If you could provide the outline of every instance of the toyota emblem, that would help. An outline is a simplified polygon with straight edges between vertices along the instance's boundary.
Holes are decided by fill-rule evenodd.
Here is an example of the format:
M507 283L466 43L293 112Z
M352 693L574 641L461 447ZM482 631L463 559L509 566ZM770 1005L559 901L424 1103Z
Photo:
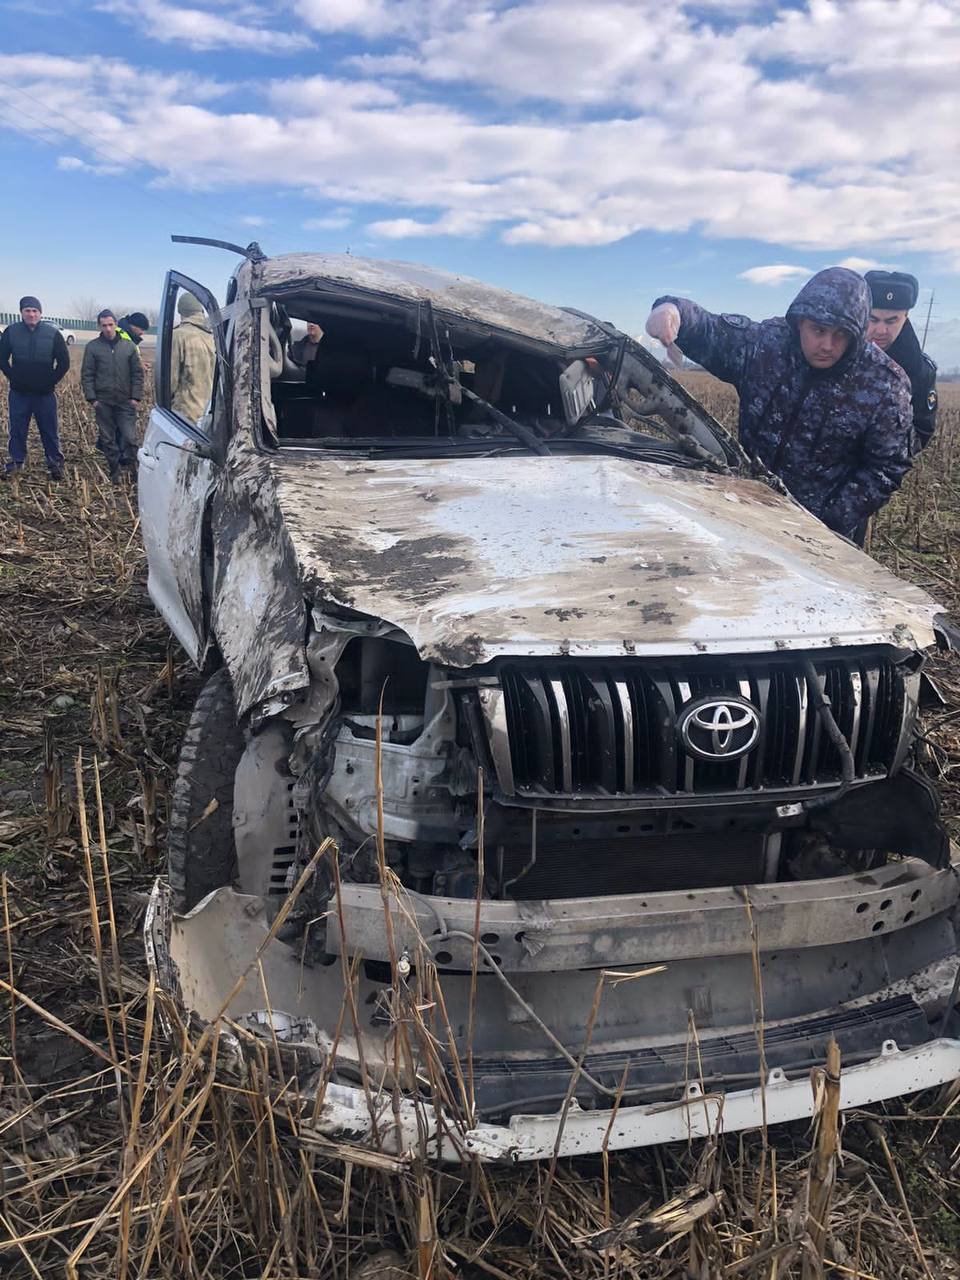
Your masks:
M726 762L746 755L756 744L760 729L760 717L755 707L745 699L732 696L724 698L703 698L689 704L683 709L678 722L678 727L685 750L689 755L705 761Z

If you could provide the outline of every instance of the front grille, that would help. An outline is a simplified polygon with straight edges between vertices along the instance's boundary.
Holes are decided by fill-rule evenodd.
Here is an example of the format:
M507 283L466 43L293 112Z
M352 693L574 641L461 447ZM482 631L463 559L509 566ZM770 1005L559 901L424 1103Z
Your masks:
M498 686L480 689L489 747L502 789L506 795L641 796L719 795L747 791L781 791L830 784L841 776L841 759L809 701L806 679L795 654L781 659L767 656L721 660L706 658L666 663L641 660L612 664L599 662L509 663L498 669ZM854 756L856 777L863 780L886 776L895 761L907 711L914 701L906 695L904 672L885 652L849 650L844 657L811 655L819 681ZM704 698L726 698L749 702L759 715L759 734L751 750L736 760L701 760L686 750L677 727L685 706Z

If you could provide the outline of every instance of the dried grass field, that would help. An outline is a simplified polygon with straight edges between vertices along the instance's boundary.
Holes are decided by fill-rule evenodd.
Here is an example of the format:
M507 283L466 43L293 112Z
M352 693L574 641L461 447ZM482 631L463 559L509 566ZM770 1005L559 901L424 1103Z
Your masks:
M269 1277L283 1280L372 1276L606 1279L826 1276L874 1280L960 1276L960 1088L848 1115L842 1134L843 1156L827 1222L816 1217L831 1163L830 1088L819 1134L800 1124L760 1134L533 1166L437 1168L417 1158L404 1165L347 1144L325 1144L304 1124L268 1042L241 1067L196 1026L187 1026L148 978L140 938L145 895L162 867L165 819L178 744L198 683L148 601L134 498L104 482L88 412L73 374L60 391L67 480L48 485L35 435L25 476L0 491L0 1274L10 1280ZM957 568L960 555L960 384L943 386L940 434L872 531L872 553L935 594L960 618ZM952 658L935 660L935 675L950 705L928 721L928 769L939 778L953 830L960 835L960 671ZM728 425L735 419L735 397L706 375L689 375L687 384Z

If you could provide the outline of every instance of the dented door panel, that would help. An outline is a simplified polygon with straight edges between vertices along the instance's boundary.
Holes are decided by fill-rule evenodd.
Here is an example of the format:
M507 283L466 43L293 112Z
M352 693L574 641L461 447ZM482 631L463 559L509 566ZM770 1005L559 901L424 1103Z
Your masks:
M201 453L199 444L163 409L153 409L139 456L138 496L142 535L148 558L148 591L159 612L194 663L201 666L207 638L203 590L203 524L208 498L216 480L217 471L213 462Z

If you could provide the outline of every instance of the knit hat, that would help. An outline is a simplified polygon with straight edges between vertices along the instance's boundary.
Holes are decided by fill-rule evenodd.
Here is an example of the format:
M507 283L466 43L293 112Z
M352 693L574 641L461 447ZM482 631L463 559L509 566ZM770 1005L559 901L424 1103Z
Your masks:
M97 318L98 321L109 318L116 320L115 312L108 308L104 308L98 313Z
M38 297L31 295L26 295L21 298L19 304L19 310L22 311L28 308L32 308L42 312L42 307Z
M188 292L182 292L178 298L177 307L178 312L182 319L194 315L198 315L203 313L203 309L200 303L193 295Z
M872 305L882 310L909 310L916 304L919 291L919 281L912 275L903 272L876 270L868 270L864 277L871 292Z
M149 328L149 320L145 314L138 312L134 312L125 317L126 322L129 324L145 330Z

